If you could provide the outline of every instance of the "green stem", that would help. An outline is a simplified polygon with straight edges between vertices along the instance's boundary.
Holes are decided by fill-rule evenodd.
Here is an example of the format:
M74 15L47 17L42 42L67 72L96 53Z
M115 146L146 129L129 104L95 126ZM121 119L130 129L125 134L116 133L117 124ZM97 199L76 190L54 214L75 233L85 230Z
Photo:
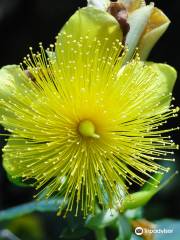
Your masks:
M107 238L105 233L105 229L96 229L95 232L96 240L107 240Z
M172 181L175 177L175 176L179 174L179 172L177 171L174 173L166 180L157 188L157 191L160 191L161 190Z

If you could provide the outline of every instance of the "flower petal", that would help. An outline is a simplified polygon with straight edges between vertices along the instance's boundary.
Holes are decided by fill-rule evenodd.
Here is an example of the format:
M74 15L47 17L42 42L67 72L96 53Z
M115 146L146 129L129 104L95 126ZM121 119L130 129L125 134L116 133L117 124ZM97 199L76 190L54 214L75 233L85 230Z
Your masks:
M1 99L3 94L4 97L5 95L8 96L11 94L11 89L12 89L14 85L16 80L17 80L17 75L18 77L17 72L18 66L14 65L10 65L6 66L0 69L0 89Z
M167 29L170 23L170 21L167 17L162 11L157 8L154 8L151 16L149 20L148 24L142 37L140 41L139 48L138 46L141 59L143 60L147 59L148 56L151 50L156 43L159 39L164 33Z
M86 8L82 8L75 12L75 13L67 22L60 32L57 39L57 44L61 44L64 51L65 51L69 50L66 48L66 42L68 41L68 37L71 36L73 40L78 40L82 37L86 37L90 40L87 40L87 44L91 42L95 39L100 40L102 43L106 37L107 39L107 47L111 45L114 40L118 39L122 42L123 35L122 31L119 25L119 24L113 16L106 12L94 7L84 7Z
M169 65L168 64L164 64L151 62L146 62L146 64L152 67L158 75L158 79L160 82L161 83L159 88L157 94L162 95L168 96L163 100L164 104L161 106L165 107L164 106L168 108L171 100L171 94L173 90L174 85L177 78L177 73L175 69Z
M13 117L14 116L12 112L7 112L7 110L6 109L6 114L5 111L6 107L5 106L7 101L10 100L14 93L15 95L17 87L21 85L24 80L25 76L25 74L22 74L23 72L18 65L7 65L0 69L0 120L2 120L5 112L6 117L7 115L11 117ZM6 127L6 124L3 123L3 126Z
M153 5L151 3L150 5L143 7L140 8L136 10L131 14L129 15L128 22L130 25L130 30L127 35L126 40L126 44L128 47L129 50L126 61L127 60L128 62L131 58L139 41L146 26L153 9Z
M13 160L10 156L14 155L13 154L13 149L15 149L22 144L24 144L25 146L26 142L25 139L17 140L16 141L13 137L9 137L7 144L3 149L3 166L7 173L12 177L22 177L22 172L21 174L17 174L18 169L17 158L14 156ZM21 161L19 158L18 161Z

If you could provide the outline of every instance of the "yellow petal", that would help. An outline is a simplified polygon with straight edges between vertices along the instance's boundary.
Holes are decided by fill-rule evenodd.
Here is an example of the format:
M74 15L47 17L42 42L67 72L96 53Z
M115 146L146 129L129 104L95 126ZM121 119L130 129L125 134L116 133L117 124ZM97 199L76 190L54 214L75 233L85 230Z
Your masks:
M157 90L157 95L158 93L159 97L165 95L163 96L167 96L161 100L162 110L163 111L169 108L169 107L172 97L171 97L173 89L174 86L177 78L177 73L175 69L169 65L168 64L164 64L151 62L146 62L147 65L151 66L153 70L157 73L159 84L160 82L160 86Z
M5 112L5 107L6 103L9 99L15 92L16 91L16 87L22 83L22 76L19 66L15 65L9 65L0 69L0 121L3 117ZM13 116L13 113L8 113L11 116ZM7 111L6 110L6 114L7 116ZM6 125L4 124L3 124L4 126Z
M57 39L57 44L61 45L61 49L65 50L63 51L68 51L67 42L70 36L74 41L79 41L81 37L87 37L87 45L93 41L95 39L99 40L100 42L104 42L105 37L107 39L106 46L110 47L113 41L117 39L119 39L121 42L123 38L123 34L118 22L116 20L113 16L106 12L94 7L84 7L86 8L82 8L75 12L75 13L67 22L60 32Z
M155 44L164 33L167 29L170 23L170 21L166 15L159 9L158 8L154 8L147 25L145 29L142 37L139 44L139 51L141 59L144 60L147 58L151 50Z

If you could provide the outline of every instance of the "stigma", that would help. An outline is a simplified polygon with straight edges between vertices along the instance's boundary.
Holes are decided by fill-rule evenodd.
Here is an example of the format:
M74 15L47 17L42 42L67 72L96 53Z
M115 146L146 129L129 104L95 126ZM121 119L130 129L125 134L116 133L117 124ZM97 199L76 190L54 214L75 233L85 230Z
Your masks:
M100 138L100 134L99 136L96 132L95 126L93 122L89 120L85 120L81 121L78 127L78 130L80 134L84 137L88 137L95 138L97 139Z

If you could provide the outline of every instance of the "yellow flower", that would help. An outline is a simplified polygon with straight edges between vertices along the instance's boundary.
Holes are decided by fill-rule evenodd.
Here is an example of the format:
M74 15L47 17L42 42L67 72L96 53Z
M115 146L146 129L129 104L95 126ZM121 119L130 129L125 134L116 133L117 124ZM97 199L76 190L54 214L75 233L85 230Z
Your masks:
M127 53L118 39L109 42L109 38L97 39L85 35L77 39L63 30L58 37L55 47L55 54L48 58L40 43L40 53L34 54L31 49L31 56L27 56L24 61L25 66L20 68L15 66L12 68L14 79L10 79L10 75L6 76L7 80L3 91L0 91L2 115L0 121L11 134L6 145L3 150L4 168L14 177L21 177L25 179L36 179L35 187L46 193L46 197L57 196L62 196L67 204L66 211L71 211L75 205L75 211L78 215L79 208L85 215L95 212L95 206L97 202L104 208L114 208L117 201L121 201L127 192L128 188L133 182L142 185L153 172L165 172L169 169L159 164L161 160L171 160L172 149L178 148L168 136L163 135L174 129L164 130L160 128L167 119L176 116L177 109L172 109L169 105L169 99L170 95L160 91L161 87L159 76L151 66L146 66L136 57L127 64L123 65ZM50 50L54 52L54 47L52 45ZM24 68L28 70L28 76L25 72ZM108 196L108 201L104 200Z

